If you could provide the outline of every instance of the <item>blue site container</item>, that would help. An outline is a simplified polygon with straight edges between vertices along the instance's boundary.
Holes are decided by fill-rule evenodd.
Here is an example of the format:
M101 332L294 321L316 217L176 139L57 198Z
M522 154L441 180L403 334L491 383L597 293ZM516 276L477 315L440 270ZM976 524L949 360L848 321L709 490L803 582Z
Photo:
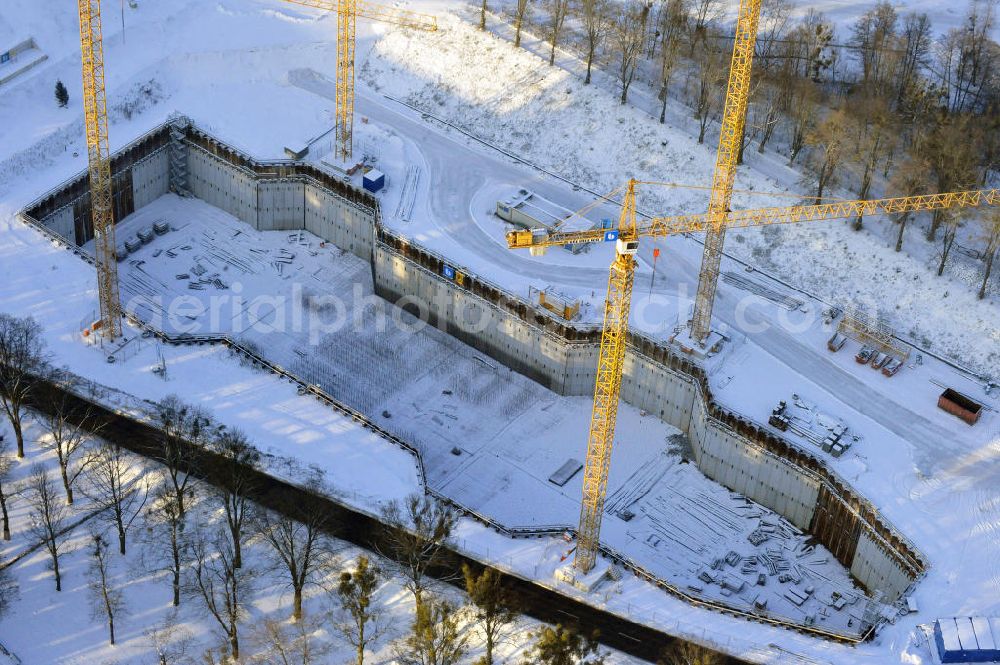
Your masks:
M385 181L385 174L375 169L372 169L363 176L363 185L364 189L370 192L375 193L379 191L384 187Z
M939 618L934 625L934 637L941 663L984 663L995 662L1000 659L1000 618L992 617Z

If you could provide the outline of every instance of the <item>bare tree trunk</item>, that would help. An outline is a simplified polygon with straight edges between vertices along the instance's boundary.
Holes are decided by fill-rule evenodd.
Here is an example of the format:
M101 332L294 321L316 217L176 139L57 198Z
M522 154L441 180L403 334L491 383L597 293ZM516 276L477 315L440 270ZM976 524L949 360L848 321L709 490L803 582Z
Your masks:
M758 153L763 154L765 150L766 145L773 136L777 123L777 112L771 107L768 111L763 128L761 132L761 139L757 148Z
M17 458L25 458L23 430L22 427L21 416L19 412L16 412L14 416L11 418L12 426L15 435L17 450Z
M486 29L486 27L487 0L482 0L480 16L480 23L479 27L481 31Z
M2 487L0 487L0 512L2 512L3 526L3 540L7 541L11 541L11 535L8 511L5 492L4 494Z
M931 242L935 241L938 229L939 229L944 217L943 213L940 211L934 211L932 218L930 227L927 233L927 240Z
M977 297L981 300L985 299L988 285L997 251L995 250L987 256L985 261L984 274L982 284Z
M293 590L293 621L300 621L303 616L303 589L301 585L296 584Z
M866 200L869 195L872 182L872 169L870 164L866 166L859 192L859 200ZM863 226L863 215L859 214L854 222L853 227L855 231L860 231Z
M587 68L586 73L584 84L587 85L591 83L592 77L592 65L595 53L595 45L591 42L588 48L587 64Z
M528 8L528 0L517 0L517 4L515 14L515 39L514 44L515 48L519 48L521 44L521 36L523 24Z
M67 505L72 505L74 500L73 490L70 482L69 481L66 462L61 457L59 461L60 471L62 481L66 495L66 501Z
M909 213L902 215L899 221L899 231L897 237L895 248L895 252L901 252L905 229L910 217Z
M551 30L551 47L550 52L549 65L553 67L555 60L555 54L559 39L569 7L569 0L554 0L551 4L552 21Z
M173 595L172 600L172 604L174 607L178 607L180 603L181 581L181 571L179 553L175 552L174 555L174 561L175 567L173 571L172 589Z
M119 552L122 556L126 554L126 534L123 522L119 520L118 525Z
M942 256L937 273L938 276L942 276L952 247L957 233L957 224L953 223L946 229L943 241L943 247Z

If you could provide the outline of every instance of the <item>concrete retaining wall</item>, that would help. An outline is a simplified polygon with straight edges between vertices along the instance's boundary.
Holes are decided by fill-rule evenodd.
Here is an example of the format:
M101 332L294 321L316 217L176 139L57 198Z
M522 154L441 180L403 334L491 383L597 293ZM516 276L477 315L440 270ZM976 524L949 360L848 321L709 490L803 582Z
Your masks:
M156 152L136 163L132 167L132 194L135 209L140 209L170 191L169 164L169 157L168 150L163 149Z
M595 327L572 326L380 226L377 200L313 166L288 162L259 162L188 125L182 138L187 154L187 191L261 230L306 230L371 262L376 293L410 311L427 316L430 322L471 346L563 395L591 395L601 332ZM714 402L704 371L691 360L650 339L631 334L624 371L622 400L655 415L689 435L696 463L707 476L773 510L816 537L868 588L881 590L885 601L895 600L927 567L918 551L880 515L876 507L857 495L819 459ZM117 156L119 181L129 178L131 196L122 198L121 208L141 207L164 192L170 174L165 127L144 137ZM86 236L90 210L83 176L35 203L24 214L28 219L81 245ZM454 280L443 277L445 265L457 270Z
M704 372L688 359L647 338L632 333L625 363L621 398L628 404L656 415L688 434L699 469L713 480L777 512L824 544L868 588L881 590L886 601L897 599L925 568L921 555L884 521L875 507L852 492L822 461L714 402ZM564 395L589 395L593 391L599 333L596 329L576 330L460 269L455 281L442 276L446 260L380 228L374 258L376 293L389 300L415 310L407 301L416 298L428 307L431 322L479 350ZM858 546L864 533L866 547Z

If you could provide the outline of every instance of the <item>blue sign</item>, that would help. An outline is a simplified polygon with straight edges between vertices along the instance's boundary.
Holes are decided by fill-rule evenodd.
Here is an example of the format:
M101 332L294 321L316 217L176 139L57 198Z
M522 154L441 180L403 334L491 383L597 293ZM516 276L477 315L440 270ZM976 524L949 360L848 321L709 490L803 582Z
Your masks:
M456 275L456 270L452 267L447 265L443 265L442 272L443 276L449 279L454 280Z
M1 54L0 55L0 63L5 63L9 61L10 59L10 55L9 51Z
M603 220L602 218L602 229L608 229L612 228L612 220L608 218L604 218Z
M604 237L604 242L616 242L619 238L619 230L613 230L605 232Z

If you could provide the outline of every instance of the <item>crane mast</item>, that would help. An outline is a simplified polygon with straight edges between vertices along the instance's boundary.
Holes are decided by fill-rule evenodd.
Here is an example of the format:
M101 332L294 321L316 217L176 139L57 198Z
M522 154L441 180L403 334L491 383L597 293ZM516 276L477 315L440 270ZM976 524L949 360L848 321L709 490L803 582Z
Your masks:
M719 216L715 213L654 218L637 225L637 185L647 184L630 179L625 189L621 216L616 239L605 230L560 231L550 232L542 230L512 231L506 235L510 249L529 249L543 251L550 247L616 240L616 252L609 276L583 482L583 492L574 567L582 573L589 572L596 563L622 380L638 242L641 237L663 237L692 232L710 232L718 227ZM1000 206L1000 190L990 189L872 200L845 201L828 204L735 211L722 215L726 225L737 228L852 218L862 215L972 208L986 206Z
M100 328L107 339L114 340L122 334L121 316L122 312L118 281L112 182L108 130L102 26L100 0L78 0L85 127L88 155L88 168L100 312ZM338 32L336 75L336 156L345 161L352 156L355 92L355 63L356 21L359 16L426 31L437 31L437 22L434 16L356 0L284 0L289 3L337 12Z
M574 567L584 573L592 569L596 561L617 415L625 354L637 249L635 182L630 182L626 191L620 220L615 259L610 269L607 298L605 303L602 334L583 482L583 494Z
M78 0L80 27L83 90L91 208L102 332L107 339L113 340L121 335L121 309L117 268L111 169L109 148L100 0Z
M367 2L363 0L283 0L288 3L336 12L338 33L336 73L335 154L340 161L348 161L353 155L353 131L355 90L356 24L359 17L403 26L409 28L432 32L437 30L437 20L433 15Z
M355 86L355 59L357 0L337 0L338 29L336 88L336 158L345 162L351 158L353 151L353 129Z
M727 216L731 207L737 164L742 143L749 97L754 51L760 16L762 0L741 0L734 41L734 48L722 122L709 211L711 222L706 234L702 261L690 332L696 342L705 343L711 331L711 318L718 281L725 236Z

